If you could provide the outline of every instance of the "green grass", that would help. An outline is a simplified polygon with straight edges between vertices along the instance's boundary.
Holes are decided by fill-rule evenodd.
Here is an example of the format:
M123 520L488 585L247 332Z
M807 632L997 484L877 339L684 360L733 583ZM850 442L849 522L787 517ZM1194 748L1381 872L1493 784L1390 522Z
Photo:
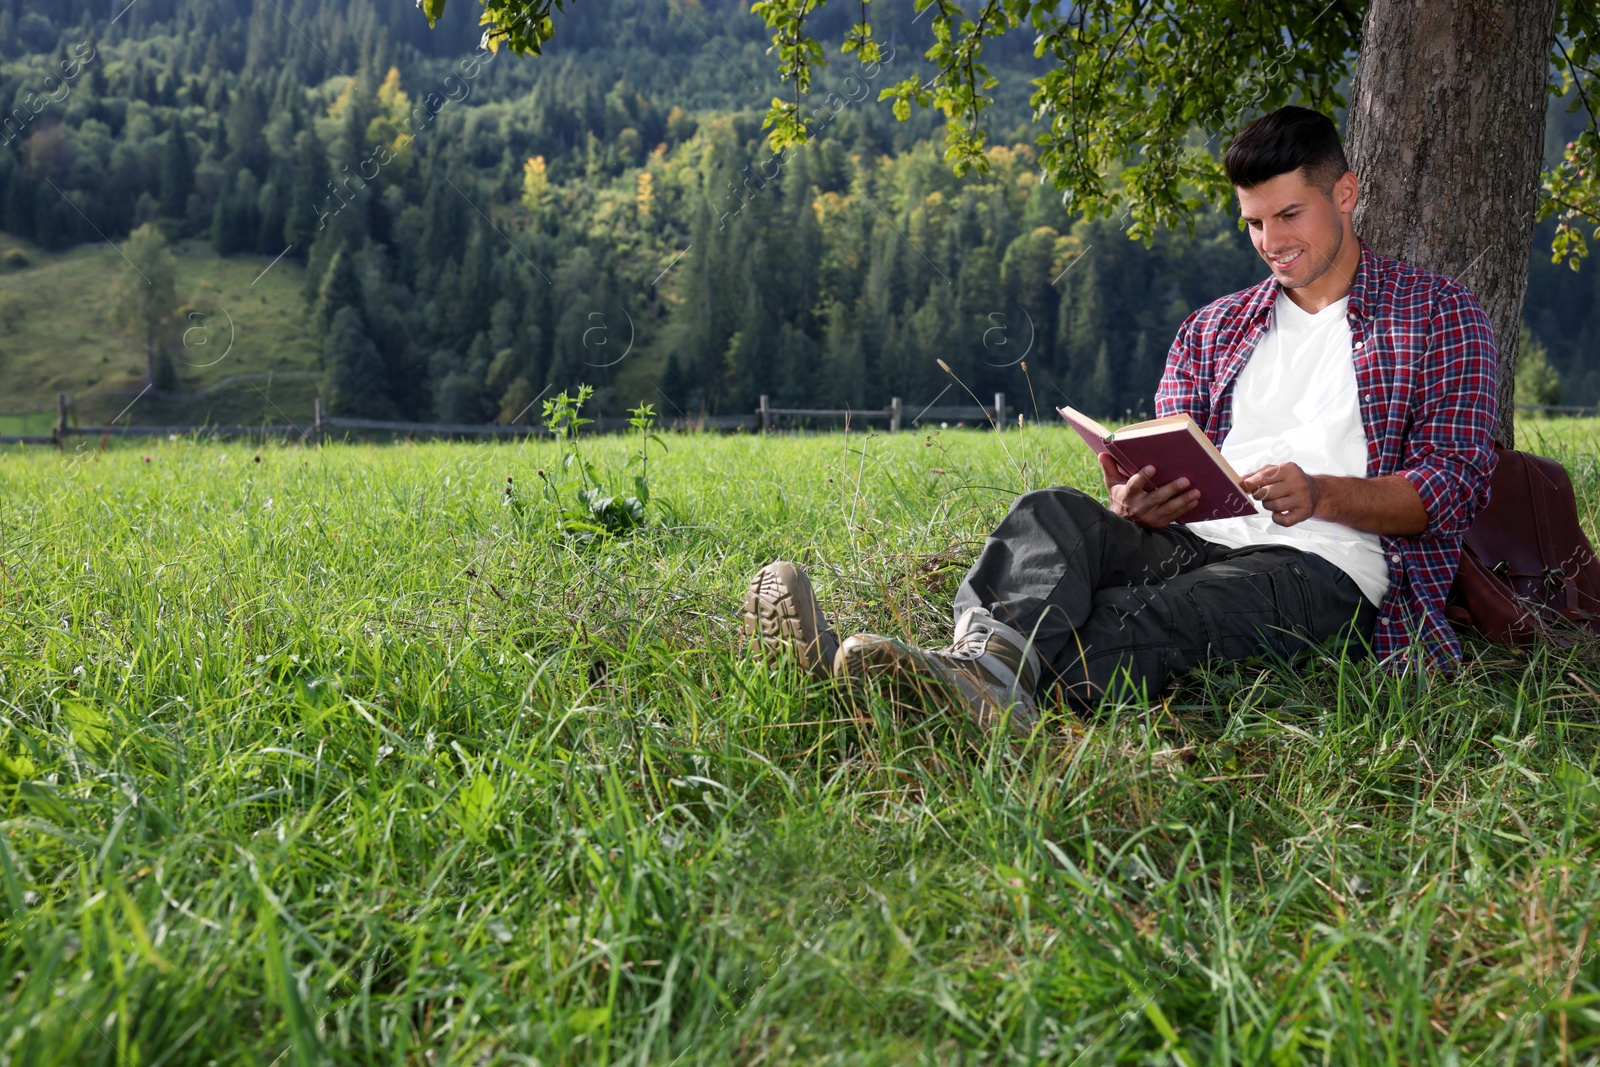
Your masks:
M942 644L952 587L1015 491L1057 483L1094 484L1084 451L1062 430L989 435L668 438L670 454L651 458L657 526L586 552L555 539L539 513L502 506L507 477L524 493L556 459L554 444L250 447L177 441L85 452L9 449L0 460L0 708L4 720L0 1061L21 1064L1111 1063L1582 1063L1600 1058L1600 866L1594 861L1599 670L1569 655L1478 648L1458 678L1424 685L1321 657L1294 671L1255 663L1208 670L1156 703L1048 720L1065 739L1012 745L939 721L899 724L882 704L852 712L831 686L759 666L735 639L747 574L776 555L806 561L841 629L880 629ZM1600 497L1595 423L1549 422L1542 447L1569 464L1592 536ZM586 446L618 469L632 445L613 437Z
M35 435L50 435L57 419L55 413L43 411L18 415L0 414L0 434Z
M178 298L184 305L180 340L174 359L182 398L143 397L122 421L147 425L309 423L318 381L305 374L316 370L318 353L305 317L303 267L286 258L265 272L272 257L217 257L204 242L186 241L175 247ZM130 269L114 247L96 242L57 254L26 248L32 266L0 274L0 432L47 432L54 423L58 392L75 398L80 425L102 425L122 412L145 383L144 352L115 332L109 298L116 275ZM6 416L45 412L27 422L27 429L12 429ZM13 238L0 239L0 251L18 245Z

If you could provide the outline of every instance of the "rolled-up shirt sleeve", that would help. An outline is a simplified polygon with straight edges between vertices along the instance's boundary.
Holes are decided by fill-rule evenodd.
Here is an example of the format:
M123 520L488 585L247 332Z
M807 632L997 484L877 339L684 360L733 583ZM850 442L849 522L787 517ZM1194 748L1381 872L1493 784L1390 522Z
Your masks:
M1497 416L1498 355L1493 330L1482 308L1467 290L1453 285L1442 292L1428 325L1427 345L1417 367L1418 380L1401 469L1394 472L1414 485L1429 519L1423 537L1451 538L1463 535L1478 512L1488 501L1490 476L1495 465L1494 440Z

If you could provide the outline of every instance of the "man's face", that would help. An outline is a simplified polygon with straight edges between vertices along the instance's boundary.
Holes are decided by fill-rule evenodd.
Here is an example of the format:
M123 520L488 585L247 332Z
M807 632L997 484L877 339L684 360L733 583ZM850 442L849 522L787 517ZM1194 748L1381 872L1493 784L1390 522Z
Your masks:
M1356 177L1348 172L1334 184L1331 196L1306 179L1303 169L1277 176L1252 188L1236 187L1242 218L1246 221L1253 244L1282 286L1292 289L1313 285L1330 269L1343 247L1349 212L1353 210L1356 197Z

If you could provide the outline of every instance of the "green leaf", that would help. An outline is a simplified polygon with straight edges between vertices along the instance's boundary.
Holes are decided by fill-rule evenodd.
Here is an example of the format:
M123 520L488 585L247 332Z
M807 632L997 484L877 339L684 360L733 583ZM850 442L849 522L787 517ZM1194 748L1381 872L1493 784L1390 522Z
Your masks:
M454 808L457 822L464 833L475 838L481 838L492 822L496 793L491 779L486 775L478 773L460 791Z
M580 1009L570 1014L566 1020L566 1025L576 1034L586 1034L594 1032L609 1022L611 1013L610 1007L605 1005L595 1007Z
M0 752L0 779L18 783L27 781L35 777L39 769L32 759L25 755L11 756Z
M110 731L110 720L102 709L85 701L69 700L62 702L61 709L71 734L74 744L83 749L95 752L103 751L109 739Z

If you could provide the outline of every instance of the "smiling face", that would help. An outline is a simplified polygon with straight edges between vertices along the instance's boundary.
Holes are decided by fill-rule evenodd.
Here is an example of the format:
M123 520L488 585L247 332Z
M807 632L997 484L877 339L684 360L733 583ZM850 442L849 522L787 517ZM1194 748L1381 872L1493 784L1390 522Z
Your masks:
M1236 187L1241 213L1256 249L1294 301L1306 310L1317 311L1350 292L1360 251L1349 219L1357 198L1357 177L1349 171L1335 182L1330 194L1307 180L1303 168L1277 176L1252 187Z

